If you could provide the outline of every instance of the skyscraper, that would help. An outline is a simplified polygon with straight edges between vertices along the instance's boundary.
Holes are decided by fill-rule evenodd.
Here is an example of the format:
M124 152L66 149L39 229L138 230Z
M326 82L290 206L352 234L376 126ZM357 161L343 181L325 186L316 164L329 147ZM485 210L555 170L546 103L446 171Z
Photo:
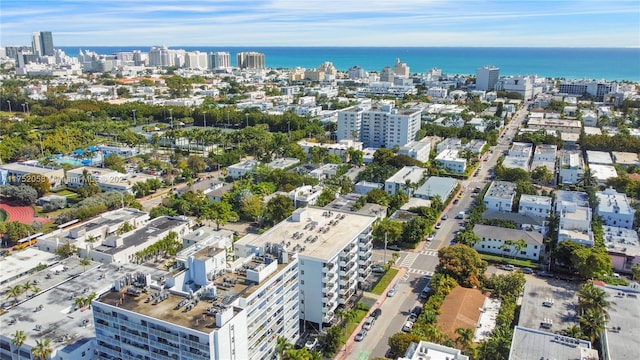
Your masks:
M499 68L492 65L487 65L477 69L476 74L476 90L493 90L498 80L499 76Z
M33 53L39 56L54 56L54 49L52 36L52 32L38 32L33 35L32 45Z
M230 58L230 54L227 52L210 52L209 55L209 69L225 69L231 67Z
M237 54L237 66L242 69L265 69L265 58L264 54L256 52L241 52Z

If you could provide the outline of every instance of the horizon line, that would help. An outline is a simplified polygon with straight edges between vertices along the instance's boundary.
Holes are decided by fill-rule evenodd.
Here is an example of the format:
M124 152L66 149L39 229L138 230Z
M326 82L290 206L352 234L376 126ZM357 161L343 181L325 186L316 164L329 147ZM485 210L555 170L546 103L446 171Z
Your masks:
M392 48L390 49L399 48L507 48L530 49L640 49L640 45L636 46L618 47L594 47L580 46L416 46L363 46L325 45L306 45L302 46L294 45L167 45L165 44L161 45L155 44L157 45L58 45L54 47L157 47L166 46L167 48L172 47L230 47L234 48L243 47L283 48ZM13 46L26 46L24 45L10 45Z

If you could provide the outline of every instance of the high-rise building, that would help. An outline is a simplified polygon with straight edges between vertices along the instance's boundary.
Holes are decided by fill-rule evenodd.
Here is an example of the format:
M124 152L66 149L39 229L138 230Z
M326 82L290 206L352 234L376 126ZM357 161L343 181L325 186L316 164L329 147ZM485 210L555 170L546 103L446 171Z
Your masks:
M405 78L408 78L410 75L410 70L406 63L401 63L399 58L396 58L396 63L394 67L394 73L398 76Z
M231 67L230 56L229 52L210 52L209 55L209 69L226 69Z
M205 52L201 52L196 50L196 51L185 52L185 67L195 69L204 69L208 68L208 54Z
M492 65L487 65L477 69L476 74L476 90L494 90L495 85L499 78L499 68Z
M265 69L265 58L264 54L256 52L241 52L237 54L237 66L242 69Z
M356 65L348 69L348 75L349 79L353 80L357 80L366 78L367 74L364 70L364 69L359 66Z
M55 53L53 43L52 32L38 32L33 35L32 46L33 53L39 56L54 56Z
M368 109L361 106L353 107L341 110L338 114L338 130L337 132L338 140L348 139L352 140L357 139L363 142L365 147L373 147L377 148L382 147L391 148L397 145L401 147L414 140L417 132L420 128L421 116L421 111L418 109L394 109L391 104L376 104Z
M394 75L395 75L393 71L390 66L385 66L382 70L380 74L380 81L385 82L393 82L394 80Z

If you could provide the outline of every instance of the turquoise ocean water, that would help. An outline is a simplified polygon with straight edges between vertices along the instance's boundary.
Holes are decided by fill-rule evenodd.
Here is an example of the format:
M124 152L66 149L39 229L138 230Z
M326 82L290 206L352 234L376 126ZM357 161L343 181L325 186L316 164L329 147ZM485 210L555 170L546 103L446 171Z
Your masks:
M346 70L352 66L357 65L368 71L379 71L386 65L393 66L397 58L408 65L412 73L423 73L434 67L441 68L445 74L475 74L476 68L489 64L500 67L500 75L534 74L546 77L563 77L569 79L580 79L587 78L598 79L640 81L640 48L468 48L446 47L264 47L189 47L171 46L170 49L198 50L207 52L218 51L228 51L231 55L233 65L235 65L235 53L243 51L256 51L264 53L266 66L272 68L318 67L322 62L331 61L338 70ZM77 56L79 49L95 51L100 54L112 54L116 52L137 50L149 51L149 46L117 47L58 47L71 56Z

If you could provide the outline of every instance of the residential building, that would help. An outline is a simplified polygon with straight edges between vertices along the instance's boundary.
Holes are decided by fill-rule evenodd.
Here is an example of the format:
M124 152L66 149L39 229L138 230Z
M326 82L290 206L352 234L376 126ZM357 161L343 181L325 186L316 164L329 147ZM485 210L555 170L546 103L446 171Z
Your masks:
M252 173L255 168L259 163L257 160L245 160L232 165L227 168L228 172L228 176L234 179L238 179L248 174Z
M594 242L594 237L591 227L592 215L592 211L589 205L588 196L585 192L567 191L559 190L555 192L556 197L555 210L558 217L559 226L558 235L558 242L567 241L573 241L585 246L593 246Z
M149 277L142 273L130 274L117 282L111 292L106 293L93 302L98 354L99 359L114 357L120 358L185 359L262 359L275 357L276 337L283 337L294 343L299 335L298 313L299 309L298 268L298 256L279 253L280 248L273 248L259 256L255 254L240 258L227 266L227 251L213 246L202 247L197 244L178 253L176 268L166 275L160 284L149 284Z
M609 152L587 150L586 152L587 160L589 165L597 164L606 165L611 165L613 164L613 160Z
M381 70L380 75L380 81L383 82L388 82L393 83L394 79L394 75L395 75L393 71L390 66L386 66Z
M341 166L340 164L325 164L309 172L308 175L320 181L335 176Z
M496 211L511 212L516 193L516 186L513 182L499 181L493 181L490 186L485 195L483 201L488 210Z
M338 143L322 143L312 142L304 140L298 142L309 158L312 147L321 147L327 150L329 154L334 154L338 156L346 162L349 157L348 153L350 149L362 151L363 149L363 142L354 141L352 138L340 140Z
M364 69L359 66L356 65L349 68L348 73L348 78L351 80L358 80L365 79L368 75Z
M500 91L504 91L510 93L518 93L526 100L532 99L534 94L534 86L535 79L529 76L519 76L512 76L505 78L497 80L495 84L495 90Z
M531 129L537 130L554 131L564 133L568 133L579 134L582 130L582 123L577 120L572 120L549 118L542 119L534 118L530 118L527 122L527 127Z
M499 68L491 65L487 65L477 69L476 72L476 90L494 90L495 86L498 81L499 77Z
M182 236L183 247L187 248L198 243L200 247L208 246L212 246L223 249L232 248L234 239L234 232L232 231L222 229L218 230L207 226L202 226L197 229Z
M68 188L75 189L84 186L92 182L96 184L103 192L116 191L123 191L129 193L133 193L134 185L138 183L143 183L150 179L157 179L157 177L140 173L133 174L127 173L121 173L107 168L85 167L80 167L67 171L66 176L66 184Z
M597 127L597 117L598 119L596 112L592 110L581 110L581 116L583 124L586 127Z
M270 162L271 163L266 164L267 167L273 170L275 169L286 170L300 163L300 160L296 158L277 158Z
M518 213L524 215L546 218L551 215L552 207L552 198L547 196L532 195L524 194L520 197Z
M600 342L602 344L601 351L603 360L624 359L636 359L640 358L640 348L635 340L640 332L640 323L637 318L640 318L640 307L638 303L640 296L640 287L636 281L627 286L611 286L599 281L594 281L594 285L605 292L612 303L610 308L607 312L609 319L602 334Z
M65 173L63 168L59 168L40 165L35 162L24 162L20 163L12 163L0 165L0 185L15 184L19 183L25 175L34 174L45 176L49 180L52 189L56 189L65 184Z
M365 181L361 181L357 183L356 182L354 191L356 194L365 195L372 190L381 189L385 186L384 185L379 183Z
M640 245L638 237L638 233L634 230L625 228L603 225L602 227L604 235L603 238L605 247L612 260L613 270L620 273L630 273L633 266L640 262Z
M436 153L440 153L445 150L450 149L454 149L461 150L462 148L462 144L461 139L457 138L446 138L437 144L436 149Z
M587 94L600 98L607 94L617 92L618 87L618 83L607 83L603 81L585 80L576 80L572 81L564 81L560 83L559 89L559 93L564 94L580 96Z
M431 142L415 141L411 141L405 145L400 147L398 154L408 156L421 162L427 162L429 159L431 148Z
M537 261L541 256L544 250L543 235L537 232L524 231L493 226L476 224L472 230L481 240L472 247L481 252L496 254L502 256L510 256ZM509 244L507 241L517 242L524 239L524 244Z
M533 161L550 162L555 163L557 154L557 145L540 144L535 147L535 151L533 155Z
M427 90L426 94L428 97L440 99L446 99L448 95L448 89L440 87L431 87Z
M385 181L385 190L389 195L393 195L399 191L402 191L411 196L418 187L427 174L427 170L416 166L405 166Z
M305 185L297 188L293 190L288 193L288 197L293 201L295 208L310 206L315 205L317 200L321 195L324 188L323 186L317 186Z
M1 261L2 267L2 272L0 272L0 286L17 282L31 275L31 270L39 266L39 265L50 266L60 261L57 255L50 252L43 251L34 247L27 247L19 251L13 251L10 256L3 256Z
M364 111L370 108L370 104L362 104L343 109L338 112L337 130L336 134L338 140L350 140L354 141L360 139L360 134L362 130L362 115Z
M55 52L53 42L52 33L48 31L43 32L37 32L33 35L32 46L32 50L35 55L40 56L54 56Z
M265 69L265 55L261 53L257 52L241 52L236 54L237 62L237 67L241 69Z
M260 235L247 235L234 243L235 255L242 257L251 255L261 256L274 248L281 249L283 257L297 254L299 275L300 311L298 319L315 324L321 330L327 324L334 320L336 311L339 305L351 304L358 287L370 273L372 242L372 226L377 217L349 212L309 207L296 209L292 216Z
M464 149L468 149L473 152L471 153L478 154L482 154L482 152L483 148L487 145L487 141L486 140L478 139L471 139L464 147Z
M438 163L440 168L443 168L447 170L456 174L464 174L466 167L466 159L459 157L460 150L455 149L446 149L441 152L437 155L435 159Z
M409 65L408 67L406 63L401 63L399 58L397 58L394 66L393 73L397 76L404 78L408 78L410 75L410 70Z
M640 158L639 154L635 153L627 152L621 152L613 151L611 153L615 164L626 166L640 166Z
M415 192L413 197L430 200L438 196L441 201L445 202L455 191L458 184L458 181L452 178L446 177L430 176Z
M417 343L412 342L407 349L403 357L398 358L398 360L422 360L429 359L438 360L442 359L451 360L469 360L468 356L462 354L460 350L431 342L421 341Z
M533 144L529 143L514 142L511 147L509 151L509 156L523 158L531 159L533 152Z
M571 184L577 184L581 179L584 173L584 162L581 151L562 150L560 153L560 163L558 183L566 185Z
M600 216L605 225L614 226L628 229L632 229L633 227L635 211L631 206L625 193L619 193L611 187L595 193L598 201L598 205L595 212Z
M589 164L589 168L591 171L592 176L596 179L599 185L604 186L609 179L617 178L618 176L616 168L612 165L593 164Z
M560 335L550 332L518 326L516 326L513 333L508 360L572 359L591 360L599 360L598 351L591 348L591 344L589 341Z
M227 69L231 68L230 56L229 52L210 52L209 55L209 59L208 64L210 69L218 70L219 69Z

